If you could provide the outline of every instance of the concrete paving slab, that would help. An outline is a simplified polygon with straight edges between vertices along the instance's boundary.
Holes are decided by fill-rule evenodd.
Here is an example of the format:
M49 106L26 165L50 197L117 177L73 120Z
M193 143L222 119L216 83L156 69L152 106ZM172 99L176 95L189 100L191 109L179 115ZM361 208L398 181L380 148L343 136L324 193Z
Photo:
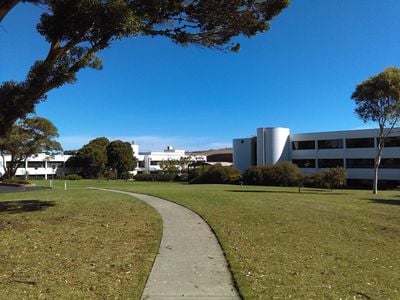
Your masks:
M206 222L196 214L188 209L174 203L156 197L140 194L114 190L102 189L103 190L128 194L149 204L158 210L163 220L163 235L159 251L146 285L142 298L143 300L180 299L200 300L209 299L230 299L234 300L241 299L233 284L231 275L221 248L216 238Z

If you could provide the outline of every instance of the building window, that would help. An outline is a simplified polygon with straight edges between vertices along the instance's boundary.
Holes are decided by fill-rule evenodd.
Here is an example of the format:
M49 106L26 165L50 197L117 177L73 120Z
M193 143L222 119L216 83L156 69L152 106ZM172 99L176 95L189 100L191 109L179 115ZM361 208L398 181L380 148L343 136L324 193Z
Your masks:
M313 140L309 140L307 141L293 141L292 144L292 149L295 150L304 150L315 149L315 141Z
M295 164L300 168L315 168L316 166L315 159L296 159L291 161Z
M374 138L356 138L352 139L346 139L346 148L373 148L374 146Z
M385 138L385 142L384 147L400 147L400 136L395 136L397 137L389 137Z
M343 148L343 139L331 139L327 140L318 140L318 149L334 149Z
M144 168L145 166L145 162L143 161L139 161L138 167L140 168Z
M328 168L343 167L344 165L343 159L318 159L318 168Z
M17 167L20 168L24 168L25 166L26 165L22 162L23 163L18 163ZM6 167L8 167L8 168L12 166L13 164L9 161L6 162Z
M45 167L45 163L43 162L38 162L32 161L34 162L28 162L28 168L43 168Z
M151 160L150 165L155 166L155 165L159 165L160 161L152 161Z
M374 168L374 159L346 159L346 168Z
M63 167L64 166L64 162L60 161L49 161L48 163L48 167L54 168L54 169L59 167Z
M385 158L381 160L380 168L385 169L400 169L400 158Z

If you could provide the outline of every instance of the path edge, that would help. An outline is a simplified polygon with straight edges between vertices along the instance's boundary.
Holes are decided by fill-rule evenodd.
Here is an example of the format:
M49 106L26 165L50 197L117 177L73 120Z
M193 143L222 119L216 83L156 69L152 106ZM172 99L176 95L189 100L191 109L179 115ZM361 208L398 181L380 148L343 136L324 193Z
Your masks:
M138 201L142 202L154 209L160 217L161 221L161 238L159 239L158 248L157 252L154 257L151 264L150 271L147 275L145 279L143 288L140 292L140 298L138 299L143 299L143 294L149 280L151 272L152 271L157 257L160 251L161 244L163 236L164 230L164 224L163 219L160 213L152 206L144 201L141 200L132 195L125 193L134 193L136 192L131 192L120 190L115 190L103 188L91 187L85 187L88 189L97 190L115 193L121 193L131 197L137 200ZM243 299L240 294L239 292L239 296ZM230 268L229 266L229 271L231 272ZM219 240L217 238L218 242L219 244ZM224 255L225 257L225 254L223 250ZM140 194L142 193L138 193L136 194Z

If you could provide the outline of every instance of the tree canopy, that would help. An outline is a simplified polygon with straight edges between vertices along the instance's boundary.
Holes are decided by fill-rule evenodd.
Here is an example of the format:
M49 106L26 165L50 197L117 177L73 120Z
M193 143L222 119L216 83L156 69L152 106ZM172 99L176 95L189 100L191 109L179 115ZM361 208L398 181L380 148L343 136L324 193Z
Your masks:
M389 67L377 75L371 77L358 85L352 95L352 99L354 100L356 105L355 112L364 122L374 122L378 124L379 132L377 151L374 167L375 171L373 189L373 193L376 194L378 187L378 170L380 165L382 153L386 137L390 134L395 125L398 123L400 116L400 68Z
M90 142L78 150L77 154L69 158L65 166L75 171L73 172L80 173L85 178L97 178L102 176L106 169L107 165L107 153L106 149L110 142L106 137L101 137L90 141Z
M107 146L106 151L107 151L108 167L113 169L116 173L116 177L120 179L127 179L129 175L128 171L132 171L135 167L136 160L134 157L132 148L130 143L117 140L112 142Z
M46 152L50 155L54 152L62 151L62 146L54 139L58 136L57 129L49 120L39 117L35 117L31 118L27 118L19 120L14 124L9 132L4 137L0 138L0 149L1 155L11 155L11 160L4 167L4 177L10 179L14 176L19 166L29 157L41 152Z
M36 104L46 99L46 93L65 84L76 82L76 74L82 69L87 67L97 69L102 69L102 62L96 54L109 46L114 41L126 37L147 36L168 38L175 43L185 46L191 44L217 49L239 51L240 45L232 40L238 36L250 37L260 32L268 31L272 18L289 5L289 0L198 1L194 0L46 0L0 0L0 22L14 6L22 1L40 5L45 9L36 28L49 44L48 54L44 59L36 61L29 71L25 80L18 82L12 80L4 82L0 85L0 136L4 134L18 118L23 117L28 113L33 112Z

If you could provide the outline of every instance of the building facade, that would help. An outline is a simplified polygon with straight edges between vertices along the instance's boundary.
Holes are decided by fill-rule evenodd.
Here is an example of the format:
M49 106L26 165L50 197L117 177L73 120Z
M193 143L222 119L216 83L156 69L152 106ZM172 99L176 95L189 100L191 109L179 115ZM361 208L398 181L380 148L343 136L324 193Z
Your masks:
M55 154L57 155L50 155L43 153L39 153L41 154L34 155L28 158L17 170L16 175L18 178L35 179L49 179L54 178L58 175L62 175L65 171L65 163L72 155ZM11 155L0 155L0 177L5 173L4 166L10 163L11 159Z
M167 146L164 151L153 151L139 152L139 145L132 144L133 153L137 160L137 166L133 173L135 174L140 173L147 173L145 174L161 172L163 162L168 161L173 161L178 162L182 160L187 162L187 164L196 162L200 162L204 163L207 162L207 157L203 155L187 155L185 150L181 150L175 149L171 146ZM180 163L175 166L179 169L183 168Z
M341 131L291 134L289 128L275 127L277 128L258 128L256 137L233 140L233 148L234 166L239 169L242 173L251 166L262 166L283 161L290 161L296 164L306 174L314 173L325 169L339 166L346 169L348 183L360 183L372 180L374 175L374 161L377 151L377 141L379 130L375 129ZM385 146L383 151L379 177L383 181L389 181L400 182L400 128L395 128L385 141Z

